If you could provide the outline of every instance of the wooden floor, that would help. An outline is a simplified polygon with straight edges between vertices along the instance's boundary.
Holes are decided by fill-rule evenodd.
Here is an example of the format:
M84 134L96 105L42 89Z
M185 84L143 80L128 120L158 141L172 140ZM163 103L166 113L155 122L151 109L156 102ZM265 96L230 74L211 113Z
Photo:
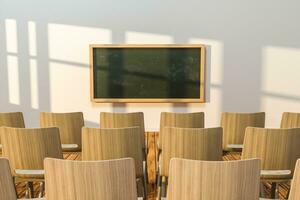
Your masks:
M156 153L157 155L156 149L156 145L157 133L153 132L149 132L145 134L147 134L149 150L147 159L148 163L148 170L147 168L149 178L148 193L148 199L153 200L155 199L156 195L156 187L155 182L156 177L155 173L156 165ZM280 184L279 187L279 193L280 199L284 199L286 197L289 186L289 184ZM224 155L223 159L226 160L239 160L240 158L240 153L236 152L232 152L234 153L228 153ZM63 158L70 160L81 160L81 154L79 153L65 153ZM25 185L24 183L20 183L16 185L18 194L20 198L24 197L25 193ZM265 188L266 194L270 194L270 183L266 183ZM39 185L40 184L36 183L34 185L35 189L35 193L37 197L37 195L39 191Z

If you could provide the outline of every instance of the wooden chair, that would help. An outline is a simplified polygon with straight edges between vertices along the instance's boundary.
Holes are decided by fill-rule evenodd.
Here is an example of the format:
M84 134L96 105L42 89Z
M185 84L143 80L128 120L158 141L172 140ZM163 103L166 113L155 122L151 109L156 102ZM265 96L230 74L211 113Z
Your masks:
M173 158L170 163L169 188L168 186L167 200L258 200L259 196L259 186L260 164L259 159L255 159L240 161L202 161L188 160L176 158Z
M293 113L289 112L285 112L282 114L281 123L280 127L283 128L299 128L300 126L300 113Z
M164 127L164 133L161 138L162 146L162 152L160 161L160 178L162 178L162 196L165 196L165 190L167 179L169 175L169 163L172 158L180 158L196 160L217 161L222 161L222 128L184 128Z
M204 120L205 122L204 116L204 112L186 113L179 113L165 112L161 112L160 123L160 129L159 138L164 134L164 127L169 127L188 128L204 128ZM158 143L158 148L161 150L162 147L159 139Z
M25 128L24 118L23 117L23 113L21 112L11 112L9 113L0 113L0 128L1 126L12 127L21 128ZM2 149L1 138L0 140L0 150Z
M277 183L289 181L292 177L297 159L300 158L300 128L286 129L273 129L261 128L248 127L246 130L244 142L244 147L242 153L242 159L257 158L261 159L261 177L262 181L272 181L272 198L276 198Z
M43 127L58 127L59 129L62 146L63 151L80 151L81 149L81 130L84 125L84 121L83 114L82 112L64 113L49 113L43 112L41 113L40 114L40 126Z
M43 182L44 176L44 170L43 162L44 158L49 157L58 158L62 159L63 158L58 128L46 128L32 129L16 128L0 127L0 132L1 138L3 145L3 156L9 158L12 172L16 182L20 182L24 181L27 182L28 189L27 196L31 198L33 195L33 191L32 182L35 181ZM42 196L43 189L40 194Z
M8 159L4 158L0 158L0 199L3 200L16 200L17 198L16 192L13 180L11 173Z
M70 161L46 158L45 161L46 200L69 200L73 199L80 200L137 200L136 182L135 178L134 161L132 158L128 158L116 160L100 161Z
M291 185L290 193L289 196L289 200L296 200L300 199L300 159L298 159L296 163L296 165L293 178Z
M144 197L147 197L146 190L146 183L145 174L143 168L143 155L140 141L140 127L116 128L110 129L100 128L102 129L92 128L85 128L85 126L82 130L82 161L93 161L102 160L117 159L129 157L133 158L135 162L136 175L138 179L142 180L143 184L144 192Z
M291 188L289 193L289 197L288 200L299 200L300 198L300 186L299 188L300 184L300 159L298 159L296 163L296 165L294 173L293 180L291 182ZM270 199L264 198L260 198L260 200L272 200Z
M252 113L235 113L223 112L221 118L221 127L223 127L223 150L228 151L234 150L237 149L241 149L243 148L243 144L245 132L246 127L264 127L265 125L265 114L264 112Z
M133 127L137 126L140 127L140 136L142 147L145 151L147 148L147 142L145 138L144 118L144 116L143 112L123 113L115 113L105 112L101 112L100 115L100 127L103 128L120 128Z

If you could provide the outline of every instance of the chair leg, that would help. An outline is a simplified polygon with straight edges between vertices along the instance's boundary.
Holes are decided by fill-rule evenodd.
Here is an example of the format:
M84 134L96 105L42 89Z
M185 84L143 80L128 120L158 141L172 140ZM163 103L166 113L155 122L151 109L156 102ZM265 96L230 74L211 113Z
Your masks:
M272 182L271 185L271 198L274 199L276 198L277 195L278 197L277 193L278 195L277 190L277 183L276 182Z
M17 199L19 198L16 186L15 177L13 177L13 181L15 192Z
M161 197L166 197L166 191L167 179L164 175L162 178L161 191Z
M40 187L39 198L42 198L44 196L45 182L43 181L41 182L40 183Z
M26 194L27 198L34 198L34 193L33 182L28 182L26 183L26 187L27 191L26 189Z
M147 185L145 177L142 177L143 187L143 196L144 198L142 199L146 200L147 198Z
M157 200L160 200L161 198L161 177L158 173L157 177L156 181L157 179L157 183L155 184L157 184L156 189L157 187Z

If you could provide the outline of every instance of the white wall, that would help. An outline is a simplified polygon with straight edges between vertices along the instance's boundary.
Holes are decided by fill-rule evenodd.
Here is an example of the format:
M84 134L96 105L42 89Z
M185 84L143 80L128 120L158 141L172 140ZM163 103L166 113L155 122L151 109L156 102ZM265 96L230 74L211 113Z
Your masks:
M300 112L300 0L253 0L243 1L233 0L221 1L187 0L183 1L165 0L112 0L108 1L98 0L73 1L69 0L50 0L46 1L30 0L23 1L13 0L0 0L0 112L11 111L24 111L28 127L38 126L38 116L40 111L66 112L71 111L84 111L88 126L98 126L99 112L103 111L130 112L144 110L147 130L158 129L160 111L204 111L206 115L206 126L218 126L220 119L220 112L225 111L250 112L267 111L267 126L279 126L280 116L283 111ZM208 45L207 66L207 103L203 104L101 104L93 106L90 101L88 47L90 43L202 43Z

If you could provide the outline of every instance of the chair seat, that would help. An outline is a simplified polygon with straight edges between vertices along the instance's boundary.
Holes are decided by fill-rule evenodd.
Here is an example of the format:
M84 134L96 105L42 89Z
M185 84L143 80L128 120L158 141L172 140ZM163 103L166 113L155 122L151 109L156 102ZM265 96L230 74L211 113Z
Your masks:
M63 150L75 150L79 148L78 144L63 144L61 145Z
M45 171L43 170L28 170L16 169L15 172L17 175L44 175Z
M261 170L261 178L264 179L288 179L292 178L292 175L291 170Z
M15 172L15 176L22 179L22 178L29 179L44 179L44 170L28 170L16 169Z
M229 144L228 143L227 148L232 149L243 149L243 144Z

